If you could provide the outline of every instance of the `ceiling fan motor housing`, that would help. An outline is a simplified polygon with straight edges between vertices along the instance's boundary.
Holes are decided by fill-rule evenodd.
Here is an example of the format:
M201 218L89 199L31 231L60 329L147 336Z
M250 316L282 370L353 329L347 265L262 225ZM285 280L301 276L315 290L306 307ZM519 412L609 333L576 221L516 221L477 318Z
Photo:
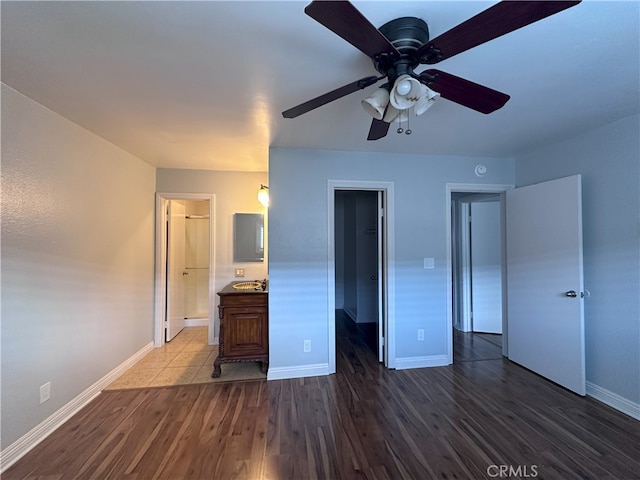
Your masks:
M566 0L544 1L537 0L501 1L431 40L426 22L416 17L401 17L387 22L378 29L369 22L350 1L335 1L313 0L304 10L306 14L351 44L372 59L375 69L382 75L366 77L328 92L283 112L284 118L293 118L376 83L386 77L387 81L376 93L362 102L373 109L373 119L367 140L376 140L386 136L390 124L383 119L382 106L388 107L386 101L388 92L390 104L392 93L411 101L417 98L412 91L417 83L420 87L419 100L426 98L423 89L432 87L442 97L468 108L486 114L502 108L509 99L508 95L436 69L429 69L417 74L413 70L420 64L434 64L579 4L582 0ZM423 105L417 108L423 111L427 108ZM407 85L411 85L406 95ZM431 95L426 101L436 97ZM400 77L402 82L395 84Z
M386 74L391 67L399 67L403 70L402 65L412 69L418 66L420 58L416 58L415 52L418 48L429 41L429 34L428 27L425 21L419 18L413 17L402 17L390 21L381 26L379 30L392 44L396 48L400 54L400 58L390 62L382 58L378 61L374 60L375 66L378 71ZM404 71L397 71L397 75L409 72Z

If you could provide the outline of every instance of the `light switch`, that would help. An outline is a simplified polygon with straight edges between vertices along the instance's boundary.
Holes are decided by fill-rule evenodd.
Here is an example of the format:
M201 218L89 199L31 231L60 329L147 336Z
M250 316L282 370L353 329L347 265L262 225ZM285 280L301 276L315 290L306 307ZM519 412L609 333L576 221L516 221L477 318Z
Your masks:
M424 269L434 269L435 267L435 259L433 258L424 258Z

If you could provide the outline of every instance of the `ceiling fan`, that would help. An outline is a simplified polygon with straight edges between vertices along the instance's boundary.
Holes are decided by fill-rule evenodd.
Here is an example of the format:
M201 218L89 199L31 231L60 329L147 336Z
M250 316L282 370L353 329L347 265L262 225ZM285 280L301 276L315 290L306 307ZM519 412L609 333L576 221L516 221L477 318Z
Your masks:
M294 118L347 95L375 84L384 78L388 79L371 98L363 101L363 106L373 117L367 140L376 140L386 136L391 122L406 117L409 109L415 107L417 115L421 113L439 96L482 113L487 114L499 109L510 99L508 95L445 72L430 68L418 73L413 71L421 64L432 65L491 40L543 19L578 4L581 0L565 1L513 1L505 0L498 3L433 39L429 40L428 26L421 18L403 17L389 21L377 29L348 1L312 1L305 9L305 13L341 37L371 58L379 76L368 76L338 88L287 110L281 114L286 118Z

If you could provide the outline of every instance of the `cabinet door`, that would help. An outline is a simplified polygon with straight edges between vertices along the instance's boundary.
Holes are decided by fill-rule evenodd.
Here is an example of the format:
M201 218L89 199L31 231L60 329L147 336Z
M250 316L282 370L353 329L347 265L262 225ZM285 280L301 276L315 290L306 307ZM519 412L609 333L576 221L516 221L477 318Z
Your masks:
M268 348L268 337L266 317L266 308L226 307L224 314L224 340L225 356L231 357L236 356L260 355L267 354Z

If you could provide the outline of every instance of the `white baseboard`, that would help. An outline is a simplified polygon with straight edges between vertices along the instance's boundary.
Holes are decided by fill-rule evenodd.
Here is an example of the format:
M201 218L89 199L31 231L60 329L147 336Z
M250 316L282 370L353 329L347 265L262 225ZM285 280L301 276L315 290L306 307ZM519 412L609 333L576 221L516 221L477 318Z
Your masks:
M311 365L306 365L286 367L269 367L267 378L269 380L274 380L326 375L330 374L328 364L315 364ZM445 366L449 364L447 355L438 355L434 356L412 357L396 359L396 369L404 369Z
M205 327L209 325L209 319L207 318L187 318L184 322L184 326L187 327Z
M267 380L275 380L297 378L316 376L321 376L330 375L328 362L323 364L304 365L288 367L269 367L267 376Z
M590 382L586 382L586 394L607 405L617 410L638 420L640 420L640 404L631 401L619 395Z
M77 396L57 411L6 448L0 452L0 474L6 470L36 446L92 400L100 394L102 390L110 384L154 348L154 343L150 342L128 359Z
M431 356L410 357L400 358L396 358L395 367L397 370L419 368L432 367L445 366L449 365L448 356L446 355L435 355Z

